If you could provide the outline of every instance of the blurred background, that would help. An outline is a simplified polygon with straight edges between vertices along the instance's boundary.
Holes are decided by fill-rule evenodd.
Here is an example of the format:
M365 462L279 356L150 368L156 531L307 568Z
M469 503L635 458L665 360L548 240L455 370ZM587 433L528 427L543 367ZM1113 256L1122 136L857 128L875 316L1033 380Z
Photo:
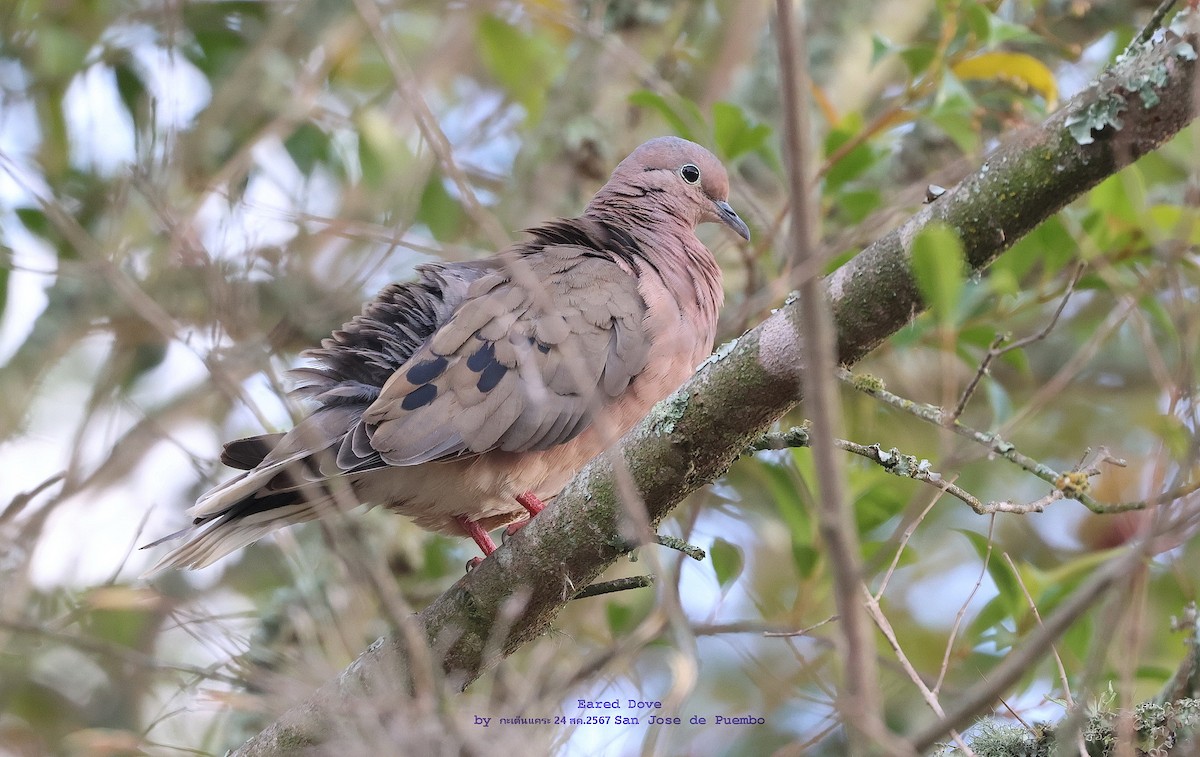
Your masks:
M619 160L644 139L669 132L706 144L730 167L733 204L755 232L748 245L712 226L700 230L726 271L721 340L737 336L785 299L789 277L777 64L770 2L660 0L482 2L5 0L0 9L0 755L220 754L264 727L291 701L333 676L395 623L379 596L315 524L286 530L201 571L138 578L162 551L136 548L183 526L195 496L229 474L216 460L223 440L286 428L303 409L286 400L287 369L378 290L425 262L483 257L547 217L576 215ZM527 646L461 696L447 699L439 728L449 750L578 754L766 754L790 742L817 755L844 753L833 697L839 681L827 559L815 534L809 452L782 450L749 456L678 510L663 529L709 551L702 563L660 549L658 587L573 602L551 635ZM997 335L1048 335L995 361L964 409L963 422L1007 437L1024 453L1063 472L1103 447L1128 466L1103 466L1091 493L1100 502L1146 501L1196 475L1197 132L1194 127L1068 207L858 366L909 399L955 407ZM951 187L1002 139L1017 139L1111 62L1146 21L1154 3L1092 1L851 0L812 4L808 35L826 272L918 210L930 183ZM1067 499L1038 514L989 516L857 458L848 472L870 583L912 667L947 698L979 681L1047 613L1111 551L1150 526L1150 512L1098 515ZM1097 642L1098 617L1088 615L1060 641L1055 662L1035 666L1006 698L1014 722L1057 720L1090 665L1118 688L1108 704L1134 704L1160 689L1184 654L1169 622L1196 593L1200 548L1187 527L1162 540L1135 593L1122 598L1112 647ZM1053 487L965 440L846 388L846 435L918 457L983 501L1038 501ZM372 510L338 524L415 610L457 581L474 545L421 532L404 519ZM669 700L681 726L566 725L477 728L473 717L577 716L576 699ZM891 649L878 637L888 724L901 731L933 718ZM1195 519L1196 502L1185 496L1159 509ZM714 716L760 716L760 726L716 726ZM680 621L658 634L638 634L660 612ZM646 572L645 560L614 566L612 576ZM803 637L772 638L760 632L816 627ZM1076 275L1072 296L1057 323L1051 319ZM802 423L802 407L780 425Z

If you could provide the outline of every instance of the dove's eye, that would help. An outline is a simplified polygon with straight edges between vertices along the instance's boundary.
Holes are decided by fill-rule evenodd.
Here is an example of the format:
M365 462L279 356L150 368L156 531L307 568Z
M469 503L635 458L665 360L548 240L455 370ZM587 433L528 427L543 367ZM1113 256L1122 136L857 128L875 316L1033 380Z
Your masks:
M696 165L688 163L681 167L679 171L680 176L689 184L697 184L700 179L700 170Z

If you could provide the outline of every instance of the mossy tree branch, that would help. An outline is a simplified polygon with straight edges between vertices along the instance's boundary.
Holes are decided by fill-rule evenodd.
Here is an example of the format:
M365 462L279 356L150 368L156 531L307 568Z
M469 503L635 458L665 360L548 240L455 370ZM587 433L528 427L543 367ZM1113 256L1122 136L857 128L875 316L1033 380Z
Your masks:
M689 494L721 475L752 441L798 401L804 349L799 339L798 306L793 301L723 350L622 440L616 450L595 460L565 488L552 506L414 618L414 624L450 681L464 687L513 651L546 632L567 601L627 551L629 539L649 536L630 533L623 493L636 492L652 524L658 523ZM851 365L925 309L909 267L908 245L920 230L933 223L945 223L959 232L970 268L981 271L1020 238L1082 193L1175 135L1194 118L1195 50L1200 48L1195 17L1191 17L1183 37L1168 34L1166 41L1144 45L1043 123L995 151L975 173L847 263L825 281L837 328L839 360ZM398 633L378 641L335 680L326 684L237 751L242 756L280 754L334 738L337 720L382 691L393 691L405 679L405 637Z

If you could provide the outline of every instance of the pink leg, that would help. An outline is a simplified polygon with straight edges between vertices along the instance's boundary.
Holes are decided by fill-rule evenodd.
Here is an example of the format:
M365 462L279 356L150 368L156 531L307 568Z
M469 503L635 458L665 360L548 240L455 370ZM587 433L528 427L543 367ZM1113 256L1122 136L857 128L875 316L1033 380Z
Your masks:
M529 520L545 509L545 505L532 491L528 491L521 494L516 497L517 502L523 506L529 513L529 519L512 523L505 528L505 534L510 537L528 524Z
M483 552L485 557L491 554L496 550L496 546L487 531L482 528L477 522L469 520L464 516L455 516L454 520L463 528L467 535L471 537ZM483 560L477 557L468 562L468 569L473 568Z
M516 497L517 502L523 506L529 513L531 517L535 516L545 508L545 504L530 490Z

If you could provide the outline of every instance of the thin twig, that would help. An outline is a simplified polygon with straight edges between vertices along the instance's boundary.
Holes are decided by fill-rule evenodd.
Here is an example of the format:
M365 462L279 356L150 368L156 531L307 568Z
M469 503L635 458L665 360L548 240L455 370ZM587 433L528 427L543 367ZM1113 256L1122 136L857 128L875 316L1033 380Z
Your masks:
M1049 502L1063 498L1063 492L1057 490L1041 500L1030 503L1016 503L1005 501L985 503L932 469L929 460L902 453L895 447L885 451L879 444L864 445L843 439L835 439L832 444L838 449L857 455L877 464L886 472L898 477L925 482L965 503L979 514L989 514L998 512L1017 513L1041 512ZM786 431L763 434L746 448L747 453L758 451L811 446L811 436L806 427L795 427Z
M83 651L92 653L103 659L118 660L122 663L150 670L181 672L201 678L239 686L245 683L240 677L219 674L215 669L202 668L183 664L166 663L152 656L122 645L60 631L41 625L36 625L15 620L0 618L0 628L16 633L38 637L67 645Z
M859 545L854 515L844 490L845 484L841 462L831 441L836 438L841 416L839 396L831 377L836 366L833 324L825 289L820 279L810 275L799 280L801 334L806 350L803 378L805 398L818 438L826 441L813 447L820 506L817 512L818 527L831 566L835 603L843 632L838 646L846 674L845 688L837 706L852 745L865 749L870 741L880 748L889 736L881 715L874 639L857 594L862 576ZM808 105L803 96L809 82L803 4L794 5L792 0L776 0L776 28L784 121L784 148L789 192L791 258L801 270L812 265L816 255L816 222L809 181L810 166Z
M654 577L647 575L638 575L612 580L587 586L571 599L576 600L621 591L649 587L653 585Z
M1004 551L1003 558L1011 571L1026 600L1033 615L1038 624L1042 626L1042 619L1033 597L1026 586L1020 574L1014 561L1008 553ZM1064 665L1055 645L1051 645L1051 653L1055 660L1058 670L1066 702L1069 707L1074 707L1074 701L1070 691L1069 680Z
M769 432L763 434L749 444L744 451L742 455L749 455L759 451L809 447L811 443L811 435L807 426L798 426L779 432Z
M941 495L935 495L918 515L908 524L901 535L899 543L891 561L881 580L875 595L877 599L881 598L897 568L905 550L916 530L939 500Z
M680 552L697 561L703 561L706 557L705 551L699 547L691 544L680 538L661 534L655 534L655 540L657 544Z
M796 630L780 631L763 631L763 637L794 637L807 635L814 630L831 622L838 620L839 615L832 615L824 620L804 628Z
M383 18L376 4L367 0L356 0L355 5L391 72L400 96L412 110L417 125L437 160L442 171L454 184L462 199L464 208L498 250L509 244L508 235L492 214L485 209L475 194L473 188L454 158L452 146L421 92L414 82L414 73L400 52L385 32Z
M937 679L933 687L935 693L940 692L948 672L955 643L971 603L981 587L984 578L987 574L994 543L993 537L996 520L993 516L989 522L987 537L987 547L982 559L978 576L974 585L960 606L947 638L942 660Z
M8 505L0 513L0 524L13 519L23 511L33 499L48 488L62 481L66 474L64 470L54 474L29 490L15 495Z
M1089 579L1062 602L1054 612L1017 647L1012 650L989 674L987 679L956 698L956 707L937 722L924 727L911 740L912 747L919 752L925 752L952 729L960 728L969 723L1003 692L1020 680L1049 649L1056 639L1065 632L1095 603L1107 594L1114 585L1133 570L1142 559L1141 551L1131 548L1094 571Z
M961 416L966 406L982 379L987 373L992 362L997 358L1013 350L1021 349L1046 338L1056 325L1062 314L1086 266L1085 262L1079 261L1066 286L1066 290L1050 320L1039 332L1006 345L1007 335L998 335L993 341L975 374L964 390L960 399L948 419L954 420Z
M1162 0L1159 6L1155 9L1147 23L1139 33L1129 44L1122 55L1127 56L1136 52L1136 48L1144 44L1148 43L1161 26L1166 16L1175 4L1176 0Z
M751 633L765 636L788 635L794 635L793 631L778 624L770 624L760 620L745 620L722 623L696 624L691 627L692 633L696 636L712 636ZM822 625L836 618L835 616L817 625ZM818 626L813 626L803 631L806 632Z
M888 643L900 664L933 712L940 717L944 717L945 713L939 701L936 693L927 686L904 652L893 628L879 604L877 597L873 595L867 585L863 583L862 590L866 598L865 604L869 615ZM966 757L974 757L974 753L962 738L957 730L950 730L950 737Z
M1090 495L1088 479L1097 475L1102 471L1098 468L1079 469L1063 473L1017 451L1016 446L993 432L981 432L956 420L947 419L948 412L940 407L912 401L889 392L876 381L865 380L855 376L845 369L839 369L839 377L848 384L890 405L932 424L946 428L972 441L1054 486L1054 490L1042 498L1031 503L991 502L978 511L982 513L1001 512L1018 513L1039 512L1053 502L1062 499L1074 499L1096 513L1111 513L1145 509L1151 505L1169 502L1200 490L1200 479L1180 486L1156 496L1151 499L1119 503L1100 503ZM1121 465L1124 461L1106 456L1098 462Z
M1200 614L1195 601L1191 601L1185 607L1181 617L1172 617L1172 630L1184 632L1187 636L1187 651L1172 677L1162 688L1153 701L1160 705L1164 705L1182 698L1193 698L1200 695Z

